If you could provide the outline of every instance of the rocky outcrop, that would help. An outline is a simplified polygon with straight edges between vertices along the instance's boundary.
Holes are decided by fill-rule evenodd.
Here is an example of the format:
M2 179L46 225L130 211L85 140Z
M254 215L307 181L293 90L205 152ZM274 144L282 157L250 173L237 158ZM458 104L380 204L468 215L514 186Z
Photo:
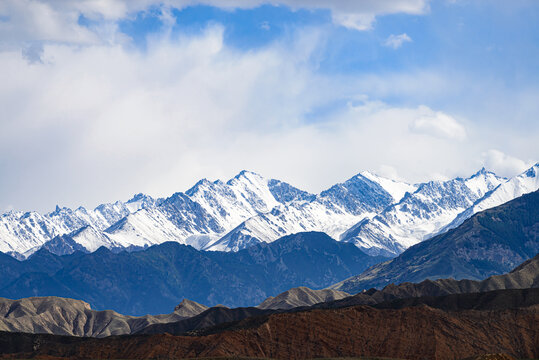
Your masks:
M274 297L270 297L256 307L263 309L289 309L298 307L315 305L316 304L338 300L350 296L348 293L331 289L313 290L306 287L297 287L284 292Z

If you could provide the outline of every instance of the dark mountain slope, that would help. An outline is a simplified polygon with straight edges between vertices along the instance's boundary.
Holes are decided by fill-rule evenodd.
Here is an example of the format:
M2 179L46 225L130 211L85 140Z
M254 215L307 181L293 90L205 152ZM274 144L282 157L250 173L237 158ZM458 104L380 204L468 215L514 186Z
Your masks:
M455 299L465 299L469 303L479 299L488 303L490 298L479 294L504 290L522 290L539 287L539 254L516 268L508 274L494 276L482 281L445 279L435 281L427 280L417 284L411 283L405 283L398 285L391 284L382 290L371 289L339 300L329 301L316 304L309 307L305 306L284 310L276 310L270 313L302 311L308 309L334 309L351 306L363 305L376 306L380 304L403 304L407 306L416 305L423 303L435 307L436 302L443 304L448 302L444 300L432 300L443 296L465 294L477 294L468 296L456 296ZM239 309L211 309L198 315L194 318L181 321L174 323L151 326L140 331L142 333L167 333L177 334L203 328L199 324L210 325L217 325L230 321L237 321L249 317L258 316L269 313L252 307ZM522 301L520 292L515 291L514 303L520 301L528 307L531 302L539 304L539 291L533 291L526 295L526 301ZM462 309L472 309L469 305L463 305ZM511 296L501 296L501 298L511 298ZM428 303L420 299L430 299ZM455 303L450 298L449 303ZM285 295L286 292L277 297Z
M33 296L60 296L84 300L97 310L112 309L125 314L140 315L151 313L166 313L185 297L204 304L213 305L222 303L231 306L253 305L291 288L304 285L313 288L322 288L363 270L384 259L368 256L352 244L340 243L321 233L312 232L287 236L270 244L260 244L236 253L206 252L175 243L166 243L138 252L123 252L115 254L103 247L91 254L76 253L67 257L54 255L42 250L25 262L13 262L12 258L3 263L0 256L0 268L7 271L0 276L4 280L0 295L9 298L21 298ZM32 267L36 260L42 263Z
M505 290L500 293L492 295L488 293L482 295L466 294L440 300L423 300L410 307L403 307L398 304L379 309L366 306L355 306L337 309L321 309L280 313L250 317L238 322L226 323L218 327L192 332L187 336L174 336L169 334L116 336L101 339L6 333L0 333L0 352L7 358L45 358L49 357L77 359L99 358L126 359L240 357L247 358L300 359L370 356L369 357L448 360L495 353L506 353L518 358L537 358L539 351L537 344L537 324L539 320L538 308L529 290ZM468 304L478 300L482 305L474 310L462 309L459 304ZM433 308L426 305L428 301L441 307ZM518 300L506 302L504 296ZM453 309L447 312L441 309L445 307Z
M387 262L375 266L358 275L333 286L332 288L352 293L373 287L380 288L392 283L417 282L427 279L452 278L459 279L483 279L489 276L506 272L539 252L539 190L494 208L479 213L467 220L460 226L445 233L411 247L398 257Z

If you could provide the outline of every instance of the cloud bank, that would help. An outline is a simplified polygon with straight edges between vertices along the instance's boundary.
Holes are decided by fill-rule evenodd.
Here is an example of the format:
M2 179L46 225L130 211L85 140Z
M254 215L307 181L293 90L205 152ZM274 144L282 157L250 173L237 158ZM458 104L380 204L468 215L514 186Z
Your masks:
M58 204L66 206L94 206L101 202L127 198L138 191L159 197L185 190L201 178L228 179L244 168L281 179L315 192L366 169L377 171L391 177L416 181L470 174L483 164L507 174L520 170L524 160L487 150L495 148L514 155L519 148L505 139L512 136L475 122L452 110L438 107L429 101L433 95L446 96L453 78L425 69L402 73L354 74L340 76L319 71L320 54L326 41L324 29L303 29L258 48L242 51L226 45L224 25L211 25L199 34L171 34L166 28L148 38L146 50L139 52L117 28L117 21L154 4L150 1L56 1L8 0L0 3L0 15L10 19L0 21L0 108L2 112L0 123L0 211L9 208L46 211ZM397 12L422 13L428 10L426 1L290 1L273 2L292 7L328 8L341 25L359 29L367 28L378 15ZM175 22L167 6L188 6L198 1L169 1L161 8L163 17ZM414 101L395 104L381 99L399 93L414 94ZM220 7L241 7L244 1L220 1ZM79 25L80 14L91 20L88 26ZM533 133L521 144L533 144ZM349 19L338 18L339 14L349 14Z

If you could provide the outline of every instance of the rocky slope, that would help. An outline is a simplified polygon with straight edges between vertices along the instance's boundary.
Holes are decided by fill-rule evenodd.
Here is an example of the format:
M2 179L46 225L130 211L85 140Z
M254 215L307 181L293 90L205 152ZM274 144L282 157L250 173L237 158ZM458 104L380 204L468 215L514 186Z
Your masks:
M349 297L317 303L310 306L304 306L298 303L299 307L283 310L284 306L269 313L304 310L308 308L315 309L334 309L352 306L363 305L376 306L401 301L417 302L419 298L426 298L431 306L436 303L431 299L443 296L456 295L458 299L470 299L473 306L476 296L489 301L499 296L490 297L486 295L475 295L466 296L461 294L484 294L490 292L495 295L497 291L535 289L539 288L539 255L519 266L509 273L491 277L482 281L445 279L441 279L436 281L426 280L420 283L405 283L398 285L390 284L382 290L370 289ZM209 326L213 326L232 321L238 321L248 317L264 315L269 312L260 312L260 305L256 308L226 309L222 308L209 310L193 318L172 323L153 325L141 330L142 333L164 333L181 334L185 332L200 329ZM289 298L290 294L284 292L280 298ZM517 291L516 301L522 300ZM267 302L274 303L273 298L269 298ZM291 294L298 293L293 288ZM538 291L531 293L539 296ZM539 297L533 300L539 302ZM525 293L528 297L530 293Z
M539 190L494 208L478 213L458 227L412 247L396 258L373 267L358 275L344 281L332 288L352 293L373 287L380 288L392 283L417 282L427 279L449 278L462 279L482 279L488 276L506 272L520 263L539 253Z
M342 299L351 296L348 293L331 289L313 290L306 287L298 287L286 291L274 297L270 297L257 306L258 308L265 309L288 309L313 305Z
M101 337L123 334L130 334L153 324L172 322L192 317L199 314L208 309L207 307L188 300L185 300L175 308L173 313L162 315L148 315L139 317L125 316L110 310L104 311L98 311L92 310L89 304L84 301L57 297L34 297L15 300L0 298L0 331L35 333L47 333L61 335Z
M537 302L538 294L525 294L523 289L518 296L512 290L505 290L513 293L510 298L521 299L508 304L498 295L485 294L480 302L482 306L472 310L459 309L458 303L470 303L468 294L452 299L453 308L458 310L446 311L420 303L413 307L375 308L364 306L355 306L337 309L322 309L257 316L218 327L190 333L191 336L175 336L167 334L89 339L39 335L4 333L0 337L0 352L11 358L22 358L51 356L61 358L112 358L133 359L168 358L239 357L286 359L305 359L321 357L357 357L361 356L415 359L437 359L441 360L479 356L483 354L504 353L520 358L536 358L539 354L536 325L539 321L539 309L536 305L526 306Z

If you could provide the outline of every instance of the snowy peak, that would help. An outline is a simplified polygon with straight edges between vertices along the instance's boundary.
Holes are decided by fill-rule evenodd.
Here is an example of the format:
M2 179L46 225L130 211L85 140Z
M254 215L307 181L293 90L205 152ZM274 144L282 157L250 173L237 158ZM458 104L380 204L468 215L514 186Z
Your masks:
M372 219L360 221L343 234L342 240L353 243L372 255L397 255L409 247L436 234L462 212L471 206L480 198L500 184L504 179L498 177L494 174L483 169L467 179L457 178L446 181L432 181L418 185L416 192L408 192L398 203L389 206Z
M160 199L155 199L148 195L141 193L137 193L139 194L136 194L129 200L125 204L130 213L133 213L141 209L146 208L146 207L155 205L156 203L160 201Z
M226 185L230 186L239 197L245 199L254 210L258 212L265 212L269 211L274 207L278 205L277 201L270 191L268 184L268 180L261 176L255 173L243 170L236 176L228 181Z
M368 171L362 171L360 175L378 184L394 198L394 202L399 202L403 198L406 193L414 193L417 189L417 185L407 184L409 183L393 180L388 178L382 177Z
M486 210L500 205L521 196L525 194L530 193L539 189L539 162L522 173L508 180L503 181L495 188L476 201L473 205L454 219L444 230L454 228L461 224L465 220L478 212Z
M497 176L495 173L487 171L484 167L482 169L470 177L464 180L465 184L477 197L481 197L496 187L503 182L507 181L507 179L502 177Z
M264 182L265 180L262 176L257 173L251 171L245 170L241 170L237 175L227 181L228 186L229 185L234 185L235 182L252 182L255 178L255 182L260 181L260 182Z
M270 190L274 196L281 204L270 211L261 213L246 220L215 242L208 245L204 249L220 251L237 251L261 242L271 242L283 236L306 231L322 231L336 238L349 227L366 217L371 216L393 203L393 197L381 185L360 174L344 182L336 185L318 195L313 195L276 180L270 180L269 184Z
M357 215L367 212L380 211L389 205L393 203L393 197L381 186L377 183L360 174L359 174L342 183L339 183L320 193L318 201L324 202L327 206L335 206L339 207L345 211Z
M517 176L503 182L495 189L475 204L478 211L484 210L488 208L500 205L515 198L531 192L536 191L539 187L539 162Z
M69 234L58 235L43 244L42 246L31 249L23 254L25 258L29 256L39 249L45 249L54 254L59 255L63 255L70 254L76 251L89 252L93 252L102 246L109 247L113 247L115 244L102 232L97 230L91 226L87 225Z

